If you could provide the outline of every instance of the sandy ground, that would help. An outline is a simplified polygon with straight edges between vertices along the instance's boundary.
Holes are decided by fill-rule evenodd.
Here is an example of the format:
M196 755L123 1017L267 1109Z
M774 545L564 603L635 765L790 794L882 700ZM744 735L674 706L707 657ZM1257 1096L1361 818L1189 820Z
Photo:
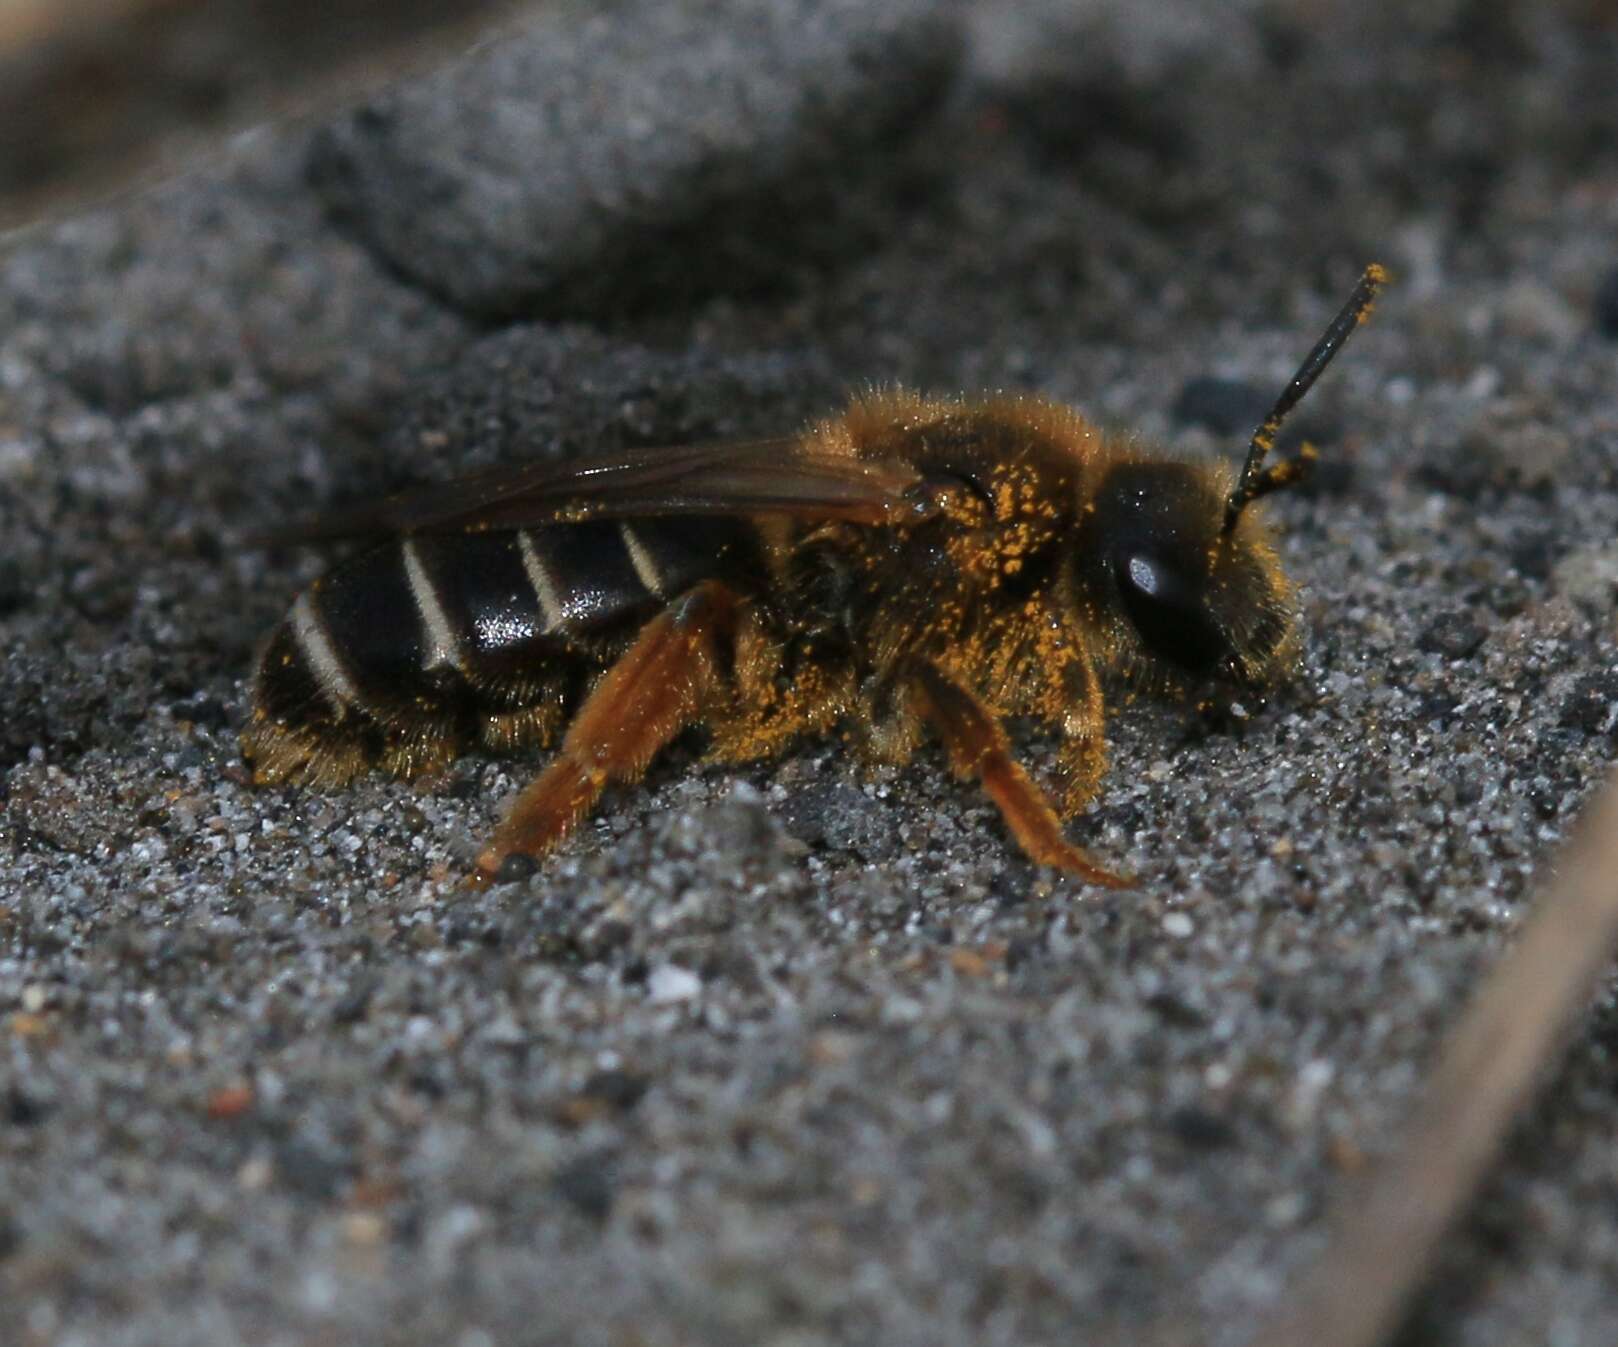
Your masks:
M869 5L680 6L647 30L558 28L331 127L257 134L232 164L16 243L0 268L0 1340L17 1343L816 1344L1240 1343L1322 1244L1332 1207L1390 1147L1441 1032L1522 916L1535 874L1618 750L1618 19L1609 5L1188 5L1029 5L965 14L909 2ZM988 806L932 753L869 777L826 742L745 771L698 770L685 743L530 879L471 896L454 881L533 762L472 758L418 786L375 778L336 794L250 788L235 749L254 652L321 557L249 548L249 534L347 499L504 457L788 430L871 379L939 389L1037 389L1190 455L1231 453L1371 258L1400 282L1298 417L1325 453L1316 484L1275 501L1309 636L1297 679L1235 724L1207 727L1183 706L1121 707L1105 792L1073 834L1143 885L1105 894L1021 861ZM1618 1014L1610 990L1420 1301L1408 1343L1604 1345L1618 1338ZM524 82L566 52L635 115L575 116L589 90ZM1025 729L1018 750L1039 770L1053 746Z

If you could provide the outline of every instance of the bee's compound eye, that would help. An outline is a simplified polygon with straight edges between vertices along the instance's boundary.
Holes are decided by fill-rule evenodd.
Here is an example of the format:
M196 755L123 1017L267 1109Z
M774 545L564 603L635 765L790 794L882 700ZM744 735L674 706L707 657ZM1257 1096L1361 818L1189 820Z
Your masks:
M1131 552L1119 558L1114 569L1125 611L1147 648L1158 656L1192 673L1209 673L1230 657L1229 643L1208 610L1199 580L1187 578L1161 559L1145 552Z

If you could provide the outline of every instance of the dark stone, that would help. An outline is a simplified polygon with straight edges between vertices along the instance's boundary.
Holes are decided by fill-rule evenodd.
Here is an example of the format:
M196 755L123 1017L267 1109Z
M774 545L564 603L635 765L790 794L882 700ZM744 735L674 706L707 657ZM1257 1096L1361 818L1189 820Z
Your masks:
M1578 681L1562 705L1559 720L1561 726L1582 731L1587 734L1597 734L1606 730L1618 737L1618 720L1614 717L1618 706L1618 672L1605 671L1586 675Z
M512 852L505 856L495 873L493 880L494 885L504 885L524 882L535 874L538 868L538 863L534 857L526 853Z
M1201 375L1185 381L1170 413L1178 424L1201 426L1230 444L1232 452L1245 451L1251 436L1269 412L1280 389L1268 390L1246 381ZM1308 495L1344 495L1355 477L1352 465L1334 455L1324 454L1292 489ZM1284 423L1271 457L1291 457L1306 440L1318 445L1337 437L1332 428L1311 416L1307 405Z
M1606 338L1618 340L1618 268L1613 268L1598 285L1592 300L1592 312L1597 331Z
M627 1112L636 1106L647 1091L649 1083L645 1077L620 1069L605 1069L595 1073L586 1080L580 1092L583 1096L600 1102L619 1112Z
M29 1127L37 1125L47 1118L51 1110L49 1104L26 1092L20 1086L13 1086L5 1096L5 1120L14 1126Z
M1200 1010L1172 991L1161 991L1150 996L1145 1004L1166 1023L1177 1028L1198 1029L1206 1027L1208 1023L1206 1015Z
M1535 786L1528 791L1528 799L1537 816L1544 821L1549 821L1557 817L1561 811L1565 792L1554 785L1547 787Z
M1167 1119L1169 1129L1182 1143L1193 1149L1209 1150L1233 1145L1237 1138L1236 1129L1228 1120L1197 1106L1186 1106L1174 1110Z
M333 1022L339 1024L350 1024L365 1019L369 1006L380 981L372 975L361 975L335 1005L332 1012Z
M1512 543L1508 556L1513 569L1521 576L1529 580L1542 581L1548 579L1562 550L1553 537L1547 534L1527 534Z
M222 730L229 724L230 714L218 699L204 694L199 694L193 698L175 705L174 714L177 719L187 720L211 730Z
M21 610L29 600L30 590L20 565L14 558L0 557L0 617L4 617Z
M781 811L786 831L810 845L853 855L868 863L878 863L895 858L900 848L892 824L891 809L847 781L833 780L815 782L793 792Z
M1015 935L1008 941L1004 961L1007 972L1013 974L1028 966L1040 955L1042 947L1038 939L1025 935Z
M1197 376L1186 381L1173 405L1172 416L1179 424L1201 426L1222 437L1249 435L1262 421L1274 401L1275 395L1244 381L1208 376Z
M275 1152L275 1172L281 1183L302 1196L323 1201L333 1199L353 1173L354 1167L351 1160L302 1139L292 1138L280 1143Z
M594 1220L604 1220L610 1213L614 1197L613 1183L604 1161L598 1157L586 1156L570 1162L557 1171L552 1178L551 1185L553 1191L582 1214Z
M1426 652L1439 654L1452 659L1466 659L1480 648L1487 636L1487 631L1464 612L1456 611L1440 615L1422 633L1418 639L1419 648Z

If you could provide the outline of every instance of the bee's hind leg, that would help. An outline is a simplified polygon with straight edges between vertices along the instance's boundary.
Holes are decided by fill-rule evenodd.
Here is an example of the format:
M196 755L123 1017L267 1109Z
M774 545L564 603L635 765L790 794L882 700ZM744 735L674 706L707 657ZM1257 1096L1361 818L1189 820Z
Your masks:
M1011 755L1008 740L998 720L972 693L934 665L919 662L909 676L919 699L919 710L941 737L956 773L963 778L978 778L1023 851L1031 860L1075 873L1089 882L1109 888L1133 888L1134 879L1108 871L1064 837L1057 814L1043 793Z
M639 779L656 753L699 717L716 674L715 647L735 608L735 596L722 585L709 581L684 594L644 627L628 650L597 681L566 733L558 756L520 795L477 860L472 884L486 886L509 855L522 854L537 857L550 850L591 808L609 782Z

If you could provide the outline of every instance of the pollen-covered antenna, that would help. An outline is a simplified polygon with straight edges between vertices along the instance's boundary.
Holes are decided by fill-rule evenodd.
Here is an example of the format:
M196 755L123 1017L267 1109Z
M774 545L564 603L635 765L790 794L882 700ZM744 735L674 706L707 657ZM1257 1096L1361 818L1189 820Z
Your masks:
M1253 434L1245 464L1227 502L1223 533L1228 534L1234 529L1242 510L1253 500L1299 479L1317 454L1312 445L1304 445L1296 457L1263 468L1263 461L1273 446L1282 423L1357 328L1369 317L1376 300L1390 278L1379 263L1368 266L1345 304L1290 381L1267 416Z

